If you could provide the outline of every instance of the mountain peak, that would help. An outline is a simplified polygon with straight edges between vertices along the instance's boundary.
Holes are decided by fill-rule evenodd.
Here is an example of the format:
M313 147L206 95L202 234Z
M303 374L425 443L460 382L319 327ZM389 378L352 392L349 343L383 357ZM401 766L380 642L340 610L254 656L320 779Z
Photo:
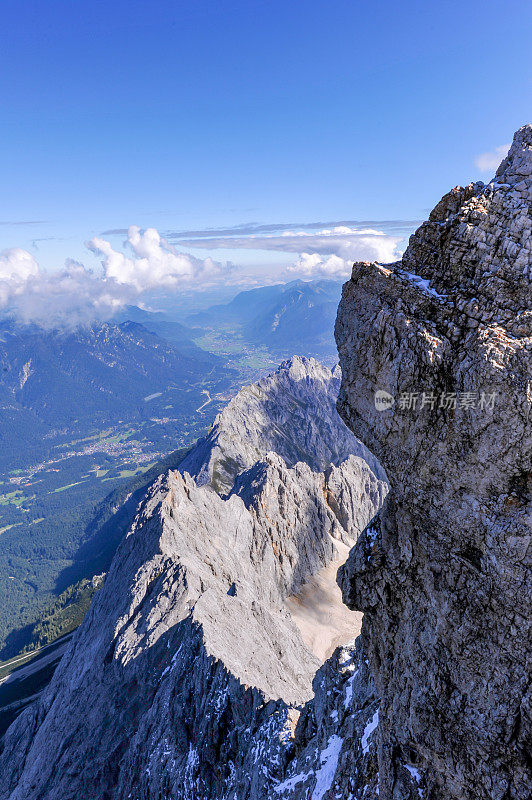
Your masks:
M313 357L308 357L296 355L283 361L276 370L276 374L287 372L291 378L296 380L300 379L311 378L323 380L330 380L331 376L330 370Z
M508 184L516 187L530 190L532 183L532 124L527 124L518 129L515 134L507 157L503 160L496 173L496 177L499 182ZM521 188L520 183L526 184Z
M394 267L394 276L415 288L417 294L424 297L441 310L442 325L446 325L450 336L458 335L459 328L476 328L482 323L492 322L504 327L514 336L527 335L530 315L532 267L532 217L529 210L532 197L532 124L517 130L509 154L498 169L496 179L486 186L481 181L464 187L456 187L442 198L428 218L413 235L401 261Z
M183 461L181 469L189 472L200 485L209 483L222 494L230 491L237 474L248 468L268 451L278 452L290 467L304 461L313 471L321 471L331 463L337 466L351 453L362 457L380 479L385 479L384 473L370 452L351 433L342 422L335 408L340 384L339 370L333 372L313 358L295 356L281 363L275 372L244 388L234 397L217 417L211 431Z
M388 489L359 454L361 444L347 429L341 440L342 425L333 402L338 386L332 374L312 359L293 358L267 379L244 389L217 420L216 439L196 446L196 471L212 475L211 487L191 478L191 461L153 482L115 556L103 586L41 699L20 715L5 736L0 749L0 800L50 800L154 798L193 800L286 800L337 795L333 782L344 738L346 755L358 746L376 711L375 691L367 676L367 665L350 642L360 629L361 615L343 607L335 575L354 541L382 505ZM360 790L376 785L376 752L365 748L357 762L356 778ZM221 496L211 488L224 469L230 491ZM311 466L325 460L324 470Z

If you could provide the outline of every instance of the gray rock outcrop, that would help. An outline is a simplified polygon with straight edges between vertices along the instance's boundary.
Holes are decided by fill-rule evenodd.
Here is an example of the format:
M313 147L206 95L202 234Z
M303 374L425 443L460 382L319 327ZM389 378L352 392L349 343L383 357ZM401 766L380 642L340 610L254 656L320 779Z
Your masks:
M418 789L425 799L526 800L532 789L531 601L532 521L532 125L518 130L511 149L492 183L458 187L445 196L411 239L402 261L393 265L355 263L351 280L345 285L336 328L343 377L338 409L348 425L378 457L390 478L391 492L381 516L361 536L340 576L346 604L364 611L363 640L380 701L379 748L379 797L383 800L415 797Z
M332 372L313 358L295 356L280 365L276 372L242 389L218 416L208 436L199 442L180 467L193 475L200 486L209 483L220 493L229 492L238 473L251 466L268 451L279 453L290 468L298 462L307 463L313 470L322 471L331 464L338 465L350 454L360 455L380 479L386 480L382 469L375 458L344 424L336 411L336 402L340 386L340 371L338 367Z
M381 505L388 487L357 454L361 444L343 428L332 401L331 387L337 379L314 361L293 359L255 390L251 386L223 412L216 424L216 448L222 441L240 465L229 490L219 495L208 480L214 449L199 445L206 461L194 461L206 479L200 487L188 472L172 472L156 481L140 506L131 529L118 550L104 584L42 697L18 717L3 739L0 760L0 798L14 800L88 800L261 800L334 797L343 775L360 788L375 781L375 747L370 743L377 700L365 665L353 647L335 647L358 633L361 615L344 607L335 580L336 568ZM260 398L261 415L251 447L241 424L249 398ZM309 460L288 465L280 453L259 451L279 441L283 453L306 451ZM351 745L345 745L348 736L357 737L361 765L357 778L350 774ZM326 591L322 608L319 595L308 605L309 585ZM317 439L316 429L342 435L328 443ZM323 652L334 652L322 668L316 643L316 629ZM271 399L277 414L269 425L265 410ZM336 465L325 461L334 452ZM283 402L290 412L282 416Z

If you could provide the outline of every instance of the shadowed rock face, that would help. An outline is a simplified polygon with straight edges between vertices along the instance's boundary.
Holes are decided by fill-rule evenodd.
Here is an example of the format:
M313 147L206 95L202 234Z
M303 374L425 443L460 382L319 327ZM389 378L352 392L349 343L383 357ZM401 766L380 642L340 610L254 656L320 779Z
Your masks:
M335 329L343 374L338 410L350 428L375 454L387 471L392 490L379 520L360 537L340 575L345 603L365 612L363 636L381 702L379 732L380 799L411 797L412 787L423 789L425 798L491 798L501 800L529 798L532 781L532 723L530 622L532 539L532 125L518 130L509 154L491 183L458 187L444 197L413 237L401 262L391 265L355 263L351 280L345 286ZM393 395L395 406L378 411L374 396L379 389Z

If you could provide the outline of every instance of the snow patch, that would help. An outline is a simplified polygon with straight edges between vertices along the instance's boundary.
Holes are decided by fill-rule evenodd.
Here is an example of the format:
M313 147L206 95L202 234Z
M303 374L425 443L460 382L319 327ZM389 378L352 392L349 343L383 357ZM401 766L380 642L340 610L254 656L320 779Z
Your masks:
M331 787L337 768L340 753L343 742L342 738L336 735L332 735L329 739L327 748L321 752L321 766L316 775L316 784L310 800L322 800L325 794Z
M342 738L336 735L332 735L328 740L327 746L320 754L320 768L315 772L316 783L310 800L322 800L325 794L330 788L334 779L343 742ZM275 787L275 792L279 795L292 789L299 784L305 781L313 775L312 771L306 773L302 772L283 781Z
M161 675L161 679L164 678L167 673L174 667L183 645L180 645L178 649L173 656L171 662L163 671ZM170 647L170 642L168 642L168 647Z
M404 768L409 772L411 776L416 782L418 785L421 781L421 776L417 768L407 764L403 764ZM418 787L418 793L420 798L423 798L423 791Z
M286 791L290 790L300 783L304 781L309 777L310 777L311 773L300 773L290 778L286 779L275 787L275 792L278 794L284 793Z
M405 768L417 782L418 784L421 780L421 776L419 772L415 767L405 764L404 766Z
M447 295L440 294L435 289L430 286L430 280L422 278L422 277L404 270L398 270L398 274L402 277L407 279L413 283L419 288L439 300L447 299Z
M371 542L375 542L377 540L379 533L376 527L372 525L370 525L366 530L366 535L367 539Z
M363 754L367 754L369 750L370 744L369 739L371 735L377 727L379 723L379 710L378 708L373 716L366 726L361 739L361 743Z
M347 711L351 704L353 693L353 685L356 678L358 674L359 670L356 670L349 679L346 685L346 690L344 700L344 709Z

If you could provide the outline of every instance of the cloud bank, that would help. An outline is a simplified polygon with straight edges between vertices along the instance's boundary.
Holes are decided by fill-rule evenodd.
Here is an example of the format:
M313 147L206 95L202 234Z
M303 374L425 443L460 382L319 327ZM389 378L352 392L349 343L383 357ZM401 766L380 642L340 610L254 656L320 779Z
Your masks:
M298 276L302 278L326 277L341 279L349 275L353 261L361 260L391 262L400 258L399 246L415 223L391 220L380 227L358 224L328 224L309 223L298 227L285 225L243 225L212 234L180 239L178 245L162 235L154 228L142 229L133 225L125 231L126 238L121 247L114 245L102 234L86 242L87 249L100 260L101 267L94 271L70 259L61 270L50 272L42 269L32 254L18 247L0 252L0 311L11 314L26 322L33 321L45 326L73 326L86 322L111 318L120 308L130 304L142 304L143 299L158 291L173 292L205 289L230 284L236 288L269 283L280 274L246 275L243 267L237 271L231 263L197 257L181 250L187 248L273 251L286 254L285 278Z
M4 250L0 255L0 309L26 322L32 321L47 326L62 325L76 325L89 321L109 318L124 305L139 302L147 292L162 289L174 291L199 285L206 287L227 279L232 269L232 265L218 263L209 258L204 260L177 251L173 245L168 244L153 227L143 232L136 226L130 226L125 244L125 252L114 249L108 241L97 237L86 243L89 250L101 258L102 271L97 273L72 260L67 261L63 269L52 272L44 271L29 252L19 248Z
M322 222L274 223L265 224L253 223L247 223L225 228L214 228L177 231L170 231L165 234L166 238L173 241L190 241L195 246L202 246L196 239L212 239L217 242L217 237L224 237L247 236L261 234L276 234L288 231L315 231L326 228L345 227L352 229L376 228L394 235L401 233L405 236L414 228L419 226L423 220L344 220L344 221ZM115 229L104 232L102 235L127 233L127 229Z
M296 273L302 277L315 277L319 276L340 279L348 276L350 272L353 262L349 262L335 255L324 257L316 253L309 253L303 252L299 257L295 263L286 269L290 272Z
M289 272L298 274L302 277L315 277L319 276L341 278L349 276L354 261L375 261L386 263L398 260L401 254L398 247L403 237L390 236L380 231L371 229L361 230L352 230L342 225L329 230L323 230L313 234L298 234L299 242L304 241L307 247L295 262L287 268Z
M390 235L381 230L370 228L351 228L347 226L339 225L333 227L311 231L303 230L288 230L267 235L225 236L191 239L183 239L178 243L183 246L207 249L239 249L266 250L290 253L299 253L304 249L311 249L316 252L333 254L343 250L349 258L362 258L365 253L377 254L382 253L387 257L405 236Z
M493 151L480 154L475 159L475 164L478 169L484 172L493 172L498 168L501 162L507 155L511 145L511 143L507 143L496 147Z
M247 235L240 235L245 228L226 229L218 236L200 236L182 239L179 244L206 249L224 249L262 250L298 254L298 259L287 267L287 271L303 277L327 276L341 278L349 274L353 262L364 260L388 263L397 260L401 254L398 246L405 238L405 233L411 231L415 222L391 221L385 225L391 233L384 230L370 227L353 227L344 223L322 228L316 225L302 226L299 230L289 229L285 226L250 226Z
M204 260L177 251L175 247L162 238L156 229L150 228L143 232L136 226L131 226L128 230L127 245L132 254L131 256L114 249L108 241L95 237L87 243L88 248L96 254L101 256L105 279L120 285L130 287L140 294L147 291L160 288L176 289L180 286L201 282L209 283L223 276L228 271L227 267L209 258Z

